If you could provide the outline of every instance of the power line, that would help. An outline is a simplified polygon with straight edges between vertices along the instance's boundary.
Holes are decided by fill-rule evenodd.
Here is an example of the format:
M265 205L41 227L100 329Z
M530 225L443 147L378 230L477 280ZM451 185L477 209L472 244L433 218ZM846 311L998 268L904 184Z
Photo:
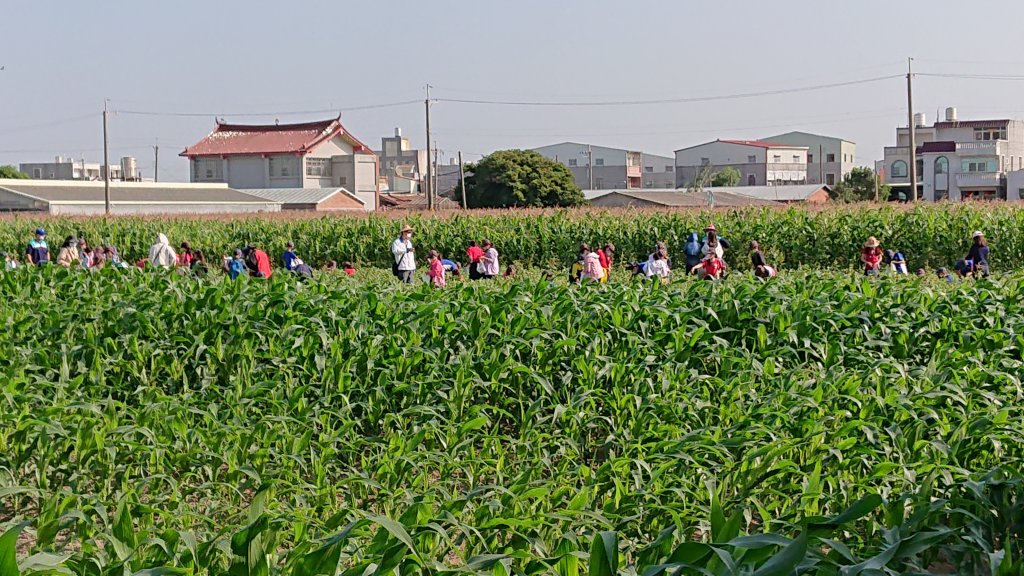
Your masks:
M525 106L581 107L585 106L600 107L609 106L633 106L690 103L750 98L813 91L871 83L905 77L901 74L869 78L793 88L699 97L686 97L648 100L594 101L589 102L583 101L532 101L486 100L447 98L439 98L435 101L462 104Z
M48 127L57 126L70 123L82 121L88 119L96 119L99 115L95 113L89 113L91 114L77 116L28 125L24 125L0 129L0 134L4 134L31 130Z
M182 117L258 117L327 114L354 111L389 108L421 103L421 100L408 100L404 101L358 106L315 110L267 112L247 112L243 113L211 112L168 112L133 110L114 110L115 114L147 116Z
M992 74L972 74L950 73L915 73L915 76L962 79L983 80L1016 80L1014 81L1024 80L1024 75Z

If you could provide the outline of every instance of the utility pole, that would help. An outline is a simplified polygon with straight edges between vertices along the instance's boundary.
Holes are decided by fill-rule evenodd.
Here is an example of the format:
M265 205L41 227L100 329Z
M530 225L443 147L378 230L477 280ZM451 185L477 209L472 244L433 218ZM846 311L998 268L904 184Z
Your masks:
M910 193L908 196L908 201L917 201L917 183L918 179L916 157L916 142L913 100L912 91L912 64L913 58L908 58L907 91L908 108L909 142L909 151L910 159L909 164L910 186Z
M464 167L461 149L458 153L459 168L461 189L461 194L462 206L464 210L468 208L466 197L466 189Z
M433 198L432 201L432 209L436 209L436 205L439 198L438 187L438 150L436 141L434 145L433 162L433 178L431 188Z
M157 143L154 147L154 182L159 182L159 145L157 139Z
M592 145L588 144L587 154L588 158L588 185L590 190L594 189L593 163Z
M879 201L879 196L880 192L879 185L879 177L877 173L873 171L874 191L874 200L877 204Z
M104 161L104 195L105 215L109 216L111 212L110 189L110 176L109 153L108 122L108 113L107 100L105 100L103 114L103 139Z
M425 107L426 115L426 137L427 167L424 182L428 210L434 210L432 182L432 169L430 156L431 146L430 106L431 108L430 95L430 85L426 84L426 91Z

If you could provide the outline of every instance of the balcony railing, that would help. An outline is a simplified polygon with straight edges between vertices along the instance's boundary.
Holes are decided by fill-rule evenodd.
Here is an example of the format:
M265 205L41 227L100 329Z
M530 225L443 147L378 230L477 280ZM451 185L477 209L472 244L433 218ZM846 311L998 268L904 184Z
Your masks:
M960 173L956 175L957 186L961 188L970 187L1000 187L1003 183L1003 174L1000 172L968 172L966 173Z
M884 148L884 154L886 157L893 156L909 156L909 146L888 146Z
M767 170L778 171L799 171L806 172L807 168L807 163L767 163Z

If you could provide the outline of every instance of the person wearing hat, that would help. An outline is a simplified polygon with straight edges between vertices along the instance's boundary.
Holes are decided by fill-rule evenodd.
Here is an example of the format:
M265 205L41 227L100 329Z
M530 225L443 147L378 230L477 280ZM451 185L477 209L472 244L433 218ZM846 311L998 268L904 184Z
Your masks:
M723 239L719 237L718 232L714 224L709 224L704 231L706 235L703 242L701 250L702 255L706 256L713 251L720 260L724 257L724 250L730 248L729 243Z
M178 261L177 254L169 242L167 236L163 233L158 233L156 244L151 245L148 261L151 265L164 268L170 268L176 265Z
M879 273L883 256L883 252L877 239L872 236L866 242L860 254L861 261L864 265L865 275L875 275Z
M989 248L983 233L980 231L975 231L972 236L972 244L964 263L960 268L960 272L962 276L966 276L970 274L977 276L979 272L983 277L989 276L989 266L988 262Z
M245 257L245 261L251 277L269 279L273 273L270 262L269 256L263 251L259 249L253 244L250 243L242 252Z
M49 263L50 259L50 254L46 239L46 232L44 228L40 227L35 230L34 239L29 242L25 252L26 260L30 265L43 266Z
M415 251L411 238L414 229L407 224L402 227L399 237L392 244L391 250L393 255L393 272L398 279L405 283L412 283L413 281L416 268Z

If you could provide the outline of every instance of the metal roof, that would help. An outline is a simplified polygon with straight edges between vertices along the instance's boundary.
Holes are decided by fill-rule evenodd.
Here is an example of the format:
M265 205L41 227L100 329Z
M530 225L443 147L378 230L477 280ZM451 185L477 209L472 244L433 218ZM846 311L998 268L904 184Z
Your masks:
M267 200L229 188L225 185L212 185L177 183L110 182L111 203L148 204L268 204ZM103 182L79 181L42 181L7 179L0 179L0 188L8 192L52 204L84 204L105 203Z
M339 193L346 194L360 203L365 205L365 202L343 187L332 187L328 188L290 188L268 189L245 189L246 193L278 203L285 204L318 204Z
M800 185L756 186L722 187L714 188L716 195L720 191L746 196L763 200L776 201L805 201L816 192L823 189L827 192L831 189L827 185L806 184Z
M615 195L623 196L663 206L674 207L691 207L695 208L707 206L707 191L691 192L684 189L630 189L626 190L610 190L592 200L599 207L602 200ZM769 206L777 204L773 201L761 199L725 190L723 187L710 188L714 193L714 203L716 207Z

